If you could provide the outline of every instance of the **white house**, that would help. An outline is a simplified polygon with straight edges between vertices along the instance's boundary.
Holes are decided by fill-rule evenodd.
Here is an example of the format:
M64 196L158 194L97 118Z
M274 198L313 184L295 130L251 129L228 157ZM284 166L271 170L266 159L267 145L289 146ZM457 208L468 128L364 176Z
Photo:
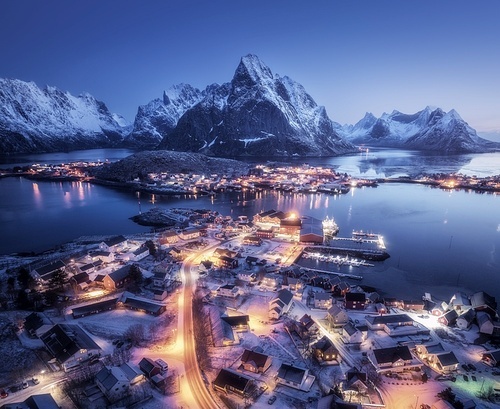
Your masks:
M328 310L332 305L333 300L331 295L330 293L322 292L318 292L314 293L314 306L315 308Z
M100 260L105 263L109 263L113 261L114 261L114 253L109 251L99 250L97 250L90 253L89 252L89 256L93 262Z
M315 379L315 377L309 374L309 370L307 369L290 364L283 363L279 369L276 378L276 383L291 387L303 391L309 391Z
M184 240L192 240L200 237L200 230L196 228L192 227L190 227L185 229L180 232L179 237Z
M149 248L146 246L141 246L138 248L130 254L130 258L128 258L132 261L139 261L147 257L150 253Z
M377 371L378 372L383 372L390 371L401 372L406 369L422 368L422 364L414 359L407 345L404 346L400 346L385 348L375 349L368 354L368 357Z
M62 324L56 324L49 330L40 337L45 346L62 367L66 371L78 366L83 362L100 355L101 349L78 325Z
M283 289L277 293L277 296L272 299L269 303L269 318L274 319L279 319L282 315L286 313L292 308L293 304L293 294L289 290Z
M341 327L349 322L349 317L347 312L342 308L336 304L334 304L328 309L326 318L331 327Z
M238 297L239 293L239 287L229 284L227 284L218 288L218 296L223 297L231 298L235 298Z
M144 378L144 375L140 374L127 364L126 363L117 367L111 367L107 366L103 368L96 374L95 379L96 384L108 399L110 402L114 402L124 397L128 392L130 386L138 382Z
M348 323L342 327L342 338L346 344L361 344L366 338L367 334L364 332L355 327L351 322Z
M124 250L127 247L128 243L127 239L124 236L120 235L116 236L104 241L99 244L99 249L104 251L111 252L116 252Z

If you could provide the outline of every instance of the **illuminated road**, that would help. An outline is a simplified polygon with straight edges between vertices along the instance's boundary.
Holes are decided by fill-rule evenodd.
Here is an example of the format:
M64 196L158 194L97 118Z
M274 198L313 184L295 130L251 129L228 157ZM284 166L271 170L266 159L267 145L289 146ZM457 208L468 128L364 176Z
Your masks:
M183 319L183 324L179 325L183 332L181 339L179 341L183 342L184 350L184 355L185 375L189 389L190 396L196 403L196 408L205 409L212 409L218 406L209 393L201 376L196 355L195 344L193 330L192 302L195 283L191 274L191 268L193 264L193 260L198 256L198 253L187 258L182 265L181 272L184 278L184 288L179 312ZM188 391L182 390L181 392L183 396L188 396Z

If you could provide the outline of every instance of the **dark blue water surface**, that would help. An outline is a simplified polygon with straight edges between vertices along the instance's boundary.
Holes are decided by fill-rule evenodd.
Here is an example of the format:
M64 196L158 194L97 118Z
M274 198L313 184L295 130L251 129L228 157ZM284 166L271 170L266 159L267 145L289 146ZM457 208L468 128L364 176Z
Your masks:
M449 191L418 185L392 183L373 188L352 189L348 194L337 196L322 194L297 194L272 191L230 193L189 199L178 197L161 197L141 194L140 204L142 212L154 206L165 208L175 207L208 208L233 216L243 215L252 216L259 211L271 209L288 210L322 219L327 216L334 217L340 228L339 236L350 236L353 228L383 234L391 258L371 268L342 267L341 271L363 276L362 283L380 288L382 292L407 297L420 297L426 290L445 297L457 289L468 291L485 290L500 300L500 195L472 193L463 191ZM78 182L35 182L21 178L0 178L0 228L2 235L0 254L24 251L42 251L81 236L92 235L130 234L150 230L132 222L128 219L139 212L138 198L134 193ZM401 151L387 151L380 154L386 164L376 169L386 175L391 172L405 174L415 167L416 155ZM456 160L454 165L473 173L499 174L500 156L471 156L467 162ZM371 172L375 172L374 167L365 163L359 155L337 158L339 168L351 168L363 175L360 165L364 163ZM442 160L435 168L427 165L429 171L443 167L451 167L451 161L444 165ZM337 267L318 265L332 269Z

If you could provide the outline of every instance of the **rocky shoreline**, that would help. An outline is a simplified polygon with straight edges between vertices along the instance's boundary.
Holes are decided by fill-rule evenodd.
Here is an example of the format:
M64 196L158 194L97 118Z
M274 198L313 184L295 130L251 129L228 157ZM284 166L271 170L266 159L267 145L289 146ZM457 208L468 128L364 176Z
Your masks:
M130 217L130 221L131 220L138 224L143 226L160 227L171 227L176 225L177 221L169 217L162 209L156 208L152 208L146 212Z

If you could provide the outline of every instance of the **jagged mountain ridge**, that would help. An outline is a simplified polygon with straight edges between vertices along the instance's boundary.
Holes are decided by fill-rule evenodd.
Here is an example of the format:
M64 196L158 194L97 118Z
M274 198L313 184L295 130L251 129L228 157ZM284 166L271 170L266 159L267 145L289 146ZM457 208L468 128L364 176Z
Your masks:
M104 103L87 94L75 97L54 87L39 88L34 83L0 78L0 153L45 152L67 150L123 146L140 149L153 148L160 144L161 148L202 152L217 156L240 156L244 155L265 156L325 156L346 153L355 149L353 144L457 153L500 150L500 144L482 138L453 110L447 113L439 109L426 108L414 114L404 114L397 111L377 117L367 113L364 118L354 125L341 125L329 119L323 106L318 106L302 86L288 77L275 75L257 56L249 55L242 58L231 82L220 85L212 84L202 91L186 84L181 84L164 91L163 97L140 107L132 127L121 117L110 112Z
M61 91L54 87L39 88L35 83L12 79L0 79L0 151L5 153L44 152L79 149L98 148L116 146L130 130L126 122L121 116L111 113L103 102L97 100L87 92L76 97L67 92Z
M341 133L346 139L356 144L365 144L371 146L436 151L450 153L483 152L500 148L500 144L492 142L478 136L475 130L466 123L454 109L446 112L439 108L426 107L425 109L414 114L405 114L395 110L390 114L384 113L379 119L368 112L356 125L347 125L342 128Z
M145 105L139 106L137 114L135 118L132 131L125 139L124 143L129 146L144 148L154 148L160 143L164 136L169 134L176 126L179 119L186 111L202 99L206 92L193 87L188 84L180 84L173 86L164 92L162 99L157 98Z
M199 152L216 156L326 156L346 153L355 151L355 147L341 138L336 131L336 124L328 118L325 108L318 106L302 86L289 78L276 75L255 55L247 55L241 59L231 82L220 85L214 84L208 87L203 98L181 116L173 131L164 137L158 148L171 150Z

